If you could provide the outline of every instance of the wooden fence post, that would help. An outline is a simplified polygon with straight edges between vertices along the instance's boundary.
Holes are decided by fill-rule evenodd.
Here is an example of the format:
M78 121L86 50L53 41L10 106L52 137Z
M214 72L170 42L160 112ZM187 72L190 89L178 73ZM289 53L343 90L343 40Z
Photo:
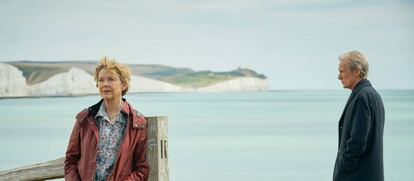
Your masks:
M150 165L150 174L149 181L169 181L168 156L168 141L167 137L168 133L167 118L165 117L145 117L148 121L148 133L147 146L148 144L147 153L147 159Z
M148 133L147 142L147 154L146 156L149 163L150 169L149 181L169 181L168 156L168 141L167 137L168 133L168 126L167 117L161 116L155 117L146 117L148 122L147 135ZM43 163L39 163L4 171L0 171L0 181L19 181L23 180L27 181L44 180L62 178L64 177L64 157Z

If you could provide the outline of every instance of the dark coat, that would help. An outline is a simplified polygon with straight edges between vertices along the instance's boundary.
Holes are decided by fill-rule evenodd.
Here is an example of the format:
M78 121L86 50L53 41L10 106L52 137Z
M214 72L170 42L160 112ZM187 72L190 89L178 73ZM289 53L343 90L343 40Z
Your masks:
M76 181L76 180L91 181L95 179L97 148L99 136L98 128L96 125L95 115L97 114L99 108L103 101L101 100L100 102L81 112L76 116L76 120L69 142L64 163L65 180ZM126 180L147 181L149 174L149 166L146 159L147 139L147 122L144 117L134 110L130 104L125 100L120 112L127 116L127 124L125 134L116 156L112 172L108 178L108 180Z
M372 87L369 81L364 79L357 84L351 94L345 107L339 122L339 140L338 151L334 170L333 181L384 181L383 153L383 134L385 113L383 103L381 98L377 91Z

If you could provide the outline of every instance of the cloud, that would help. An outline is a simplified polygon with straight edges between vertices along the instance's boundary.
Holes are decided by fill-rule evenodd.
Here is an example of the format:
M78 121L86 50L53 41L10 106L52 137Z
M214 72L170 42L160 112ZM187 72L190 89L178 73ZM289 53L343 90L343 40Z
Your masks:
M406 59L414 56L412 52L414 37L414 4L406 1L362 1L302 0L298 1L286 0L279 1L271 0L190 0L153 0L149 1L139 0L126 0L62 1L48 0L30 1L15 0L0 2L0 39L1 59L93 59L105 54L124 60L129 60L134 63L154 63L190 67L197 69L228 70L239 66L252 68L267 75L277 85L283 78L278 74L287 75L299 73L298 78L318 70L319 86L331 78L323 78L327 74L331 74L325 68L336 65L336 57L344 51L351 49L359 49L380 62L387 61L384 54L396 61L407 65Z

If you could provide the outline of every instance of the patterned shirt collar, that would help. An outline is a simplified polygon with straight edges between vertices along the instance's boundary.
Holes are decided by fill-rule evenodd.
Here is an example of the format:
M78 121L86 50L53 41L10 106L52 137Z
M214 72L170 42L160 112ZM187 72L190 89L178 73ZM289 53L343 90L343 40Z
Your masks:
M104 119L109 121L110 120L108 115L107 114L105 105L105 101L104 103L103 101L95 117L96 118L100 117ZM118 114L121 114L121 109L123 106L124 102L125 101L121 100L122 101L120 106L120 110ZM121 121L121 119L117 119L114 121Z

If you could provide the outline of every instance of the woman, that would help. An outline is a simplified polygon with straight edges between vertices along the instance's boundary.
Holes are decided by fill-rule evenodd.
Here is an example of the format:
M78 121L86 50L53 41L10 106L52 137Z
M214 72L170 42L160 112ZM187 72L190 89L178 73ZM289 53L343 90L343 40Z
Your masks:
M149 167L146 160L147 136L147 122L142 115L132 108L132 106L122 97L127 93L130 80L130 70L125 66L117 63L104 56L96 68L95 75L96 84L102 99L96 104L80 112L76 117L76 121L71 135L66 153L65 164L64 168L65 172L65 180L128 180L147 181L149 173Z

